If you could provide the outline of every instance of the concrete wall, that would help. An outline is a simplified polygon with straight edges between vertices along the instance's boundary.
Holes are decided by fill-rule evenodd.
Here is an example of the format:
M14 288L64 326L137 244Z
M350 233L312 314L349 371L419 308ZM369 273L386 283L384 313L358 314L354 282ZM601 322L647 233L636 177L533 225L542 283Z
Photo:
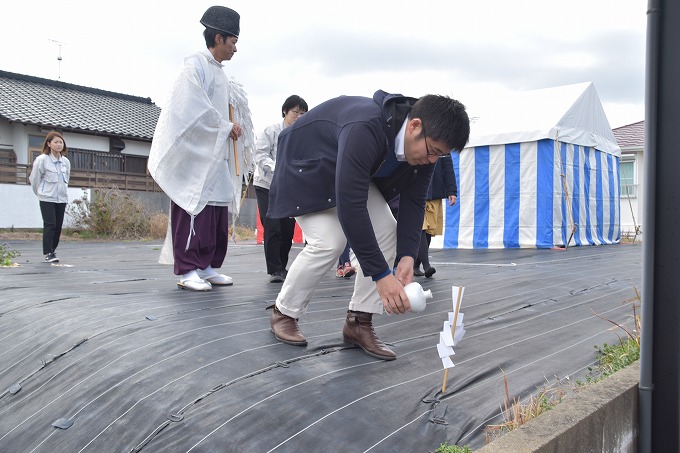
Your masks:
M2 209L0 209L0 228L7 229L11 228L26 229L42 228L43 224L38 201L30 185L6 184L0 184L0 198L2 202ZM143 203L149 213L155 213L159 212L168 213L170 200L163 192L128 191L130 195ZM245 199L237 223L241 225L256 229L256 199ZM81 198L84 194L89 198L91 193L90 189L74 188L68 188L68 195L70 202ZM67 228L72 223L67 213L64 223Z
M0 228L34 229L43 227L42 217L40 211L39 202L30 185L0 184L0 198L2 201L2 209L0 209ZM90 189L72 188L68 188L68 199L72 201L80 198L85 194L89 197ZM68 226L72 223L68 215L68 206L67 212L64 222L64 226Z
M553 409L530 421L518 429L504 435L475 452L480 453L554 453L599 452L637 453L638 431L638 386L640 369L639 361L597 383L587 387L579 393L565 399Z
M249 227L255 230L257 226L256 224L257 222L257 204L255 199L245 199L240 212L239 217L237 220L237 225Z
M150 214L161 212L167 214L169 211L170 202L169 197L162 192L127 191L127 193L132 197L141 201Z

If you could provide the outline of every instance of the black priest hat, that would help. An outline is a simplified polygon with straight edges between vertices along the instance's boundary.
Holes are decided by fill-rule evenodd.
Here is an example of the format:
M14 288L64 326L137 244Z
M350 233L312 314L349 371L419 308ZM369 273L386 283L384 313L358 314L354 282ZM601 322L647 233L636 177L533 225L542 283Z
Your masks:
M240 16L237 12L229 8L222 6L212 6L206 10L200 21L206 28L210 28L238 37L240 30L239 24Z

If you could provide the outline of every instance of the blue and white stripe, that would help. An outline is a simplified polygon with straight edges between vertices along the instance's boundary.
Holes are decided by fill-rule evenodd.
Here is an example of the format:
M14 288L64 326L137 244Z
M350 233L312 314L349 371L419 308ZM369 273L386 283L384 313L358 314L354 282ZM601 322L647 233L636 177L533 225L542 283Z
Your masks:
M568 245L596 245L618 243L620 239L619 214L619 157L591 147L559 142L551 139L509 144L478 146L464 150L460 155L452 155L458 184L458 203L446 208L445 228L443 246L449 248L547 248L564 246L571 237L573 224L576 230Z

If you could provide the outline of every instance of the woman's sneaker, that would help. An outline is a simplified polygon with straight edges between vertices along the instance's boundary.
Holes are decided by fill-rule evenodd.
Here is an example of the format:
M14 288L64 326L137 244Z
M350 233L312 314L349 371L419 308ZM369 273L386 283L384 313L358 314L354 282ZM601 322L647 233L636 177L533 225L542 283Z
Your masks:
M55 253L48 253L45 257L45 262L48 263L52 263L59 262L59 260L56 255Z

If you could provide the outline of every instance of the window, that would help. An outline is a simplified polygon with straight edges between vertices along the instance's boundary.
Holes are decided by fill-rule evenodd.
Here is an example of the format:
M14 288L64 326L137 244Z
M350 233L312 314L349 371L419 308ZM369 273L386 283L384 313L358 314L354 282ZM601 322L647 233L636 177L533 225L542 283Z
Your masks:
M42 152L42 148L45 140L45 136L28 135L28 152L29 164L32 164L37 156L39 156Z
M37 148L41 150L43 146L45 139L46 136L42 136L30 135L28 136L29 144L29 148Z
M635 162L634 158L625 159L623 156L620 165L620 179L621 191L620 196L623 197L637 198L637 187L635 175Z

